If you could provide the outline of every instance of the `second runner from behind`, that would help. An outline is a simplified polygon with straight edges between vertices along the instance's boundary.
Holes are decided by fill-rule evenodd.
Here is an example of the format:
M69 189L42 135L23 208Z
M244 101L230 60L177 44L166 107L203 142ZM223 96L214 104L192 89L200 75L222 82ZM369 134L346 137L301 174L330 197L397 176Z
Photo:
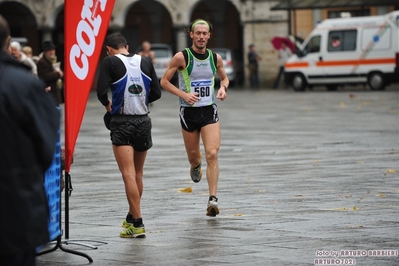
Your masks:
M141 213L140 203L143 190L143 168L147 153L152 146L151 130L152 126L149 114L149 103L159 99L161 95L161 89L152 63L146 58L139 55L129 53L129 48L125 38L119 33L112 33L105 38L104 45L108 55L103 61L97 87L97 95L99 100L105 107L112 117L109 123L110 134L114 155L123 178L129 209L127 216L122 225L125 229L120 233L120 237L129 238L145 237L145 229ZM108 97L109 89L112 93L112 103Z

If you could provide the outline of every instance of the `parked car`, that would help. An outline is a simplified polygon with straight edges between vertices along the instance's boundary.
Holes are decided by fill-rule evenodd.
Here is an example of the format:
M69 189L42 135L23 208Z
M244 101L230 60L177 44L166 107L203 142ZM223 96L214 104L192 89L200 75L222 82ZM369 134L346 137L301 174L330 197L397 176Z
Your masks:
M209 49L218 54L222 57L225 71L229 79L231 86L235 83L237 76L237 64L232 50L227 48L211 48ZM218 76L216 75L215 79L216 81L220 81Z
M173 56L173 52L171 46L167 44L155 43L151 43L151 50L154 51L155 55L155 62L154 67L157 74L158 79L160 80L163 76L167 68L168 67ZM141 45L136 49L136 53L139 53L142 49Z

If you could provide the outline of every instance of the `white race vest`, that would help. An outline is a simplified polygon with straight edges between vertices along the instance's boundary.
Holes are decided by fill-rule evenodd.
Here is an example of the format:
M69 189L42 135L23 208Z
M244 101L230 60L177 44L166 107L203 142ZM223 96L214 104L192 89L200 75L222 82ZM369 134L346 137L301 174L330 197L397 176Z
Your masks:
M151 79L142 72L140 67L141 61L141 56L136 55L129 57L118 54L117 57L122 60L127 70L126 74L122 78L111 85L112 89L113 109L113 114L132 115L144 115L149 113L148 104L149 86L145 84L145 80L148 85Z
M216 71L216 68L214 64L213 54L211 50L207 50L209 54L207 58L204 60L197 59L191 52L190 49L186 48L188 55L188 60L186 68L178 72L179 80L179 86L180 90L190 93L198 93L199 100L195 104L191 105L186 102L180 97L180 105L187 107L196 107L207 106L211 105L215 102L214 87L214 79Z

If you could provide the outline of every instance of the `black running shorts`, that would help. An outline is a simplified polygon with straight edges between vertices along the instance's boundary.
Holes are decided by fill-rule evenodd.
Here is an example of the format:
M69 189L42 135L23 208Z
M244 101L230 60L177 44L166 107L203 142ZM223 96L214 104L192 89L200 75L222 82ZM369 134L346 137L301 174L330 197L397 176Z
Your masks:
M135 151L142 152L149 150L153 144L152 142L151 131L152 126L150 117L147 115L139 116L129 115L113 116L110 125L110 133L112 144L118 146L124 145L128 145L133 147Z
M182 128L186 131L191 132L196 131L196 130L200 131L202 127L210 124L217 123L219 120L217 109L217 104L207 106L199 107L186 107L180 106L180 120Z

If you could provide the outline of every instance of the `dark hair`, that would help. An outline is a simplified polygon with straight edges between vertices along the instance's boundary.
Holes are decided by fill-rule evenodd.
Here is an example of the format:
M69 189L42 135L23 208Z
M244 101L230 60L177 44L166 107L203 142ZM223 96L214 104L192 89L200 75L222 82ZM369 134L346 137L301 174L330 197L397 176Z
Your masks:
M10 36L10 32L9 25L7 21L4 17L0 15L0 49L4 49L5 46L9 36Z
M123 35L119 33L112 33L106 37L104 43L104 47L107 46L109 46L117 50L121 48L126 48L127 46L127 42Z
M213 25L208 21L204 19L200 18L196 19L190 23L189 27L186 31L189 36L189 33L193 31L193 28L198 21L198 24L204 24L200 22L204 22L208 25L209 29L209 31L212 35L213 29Z

